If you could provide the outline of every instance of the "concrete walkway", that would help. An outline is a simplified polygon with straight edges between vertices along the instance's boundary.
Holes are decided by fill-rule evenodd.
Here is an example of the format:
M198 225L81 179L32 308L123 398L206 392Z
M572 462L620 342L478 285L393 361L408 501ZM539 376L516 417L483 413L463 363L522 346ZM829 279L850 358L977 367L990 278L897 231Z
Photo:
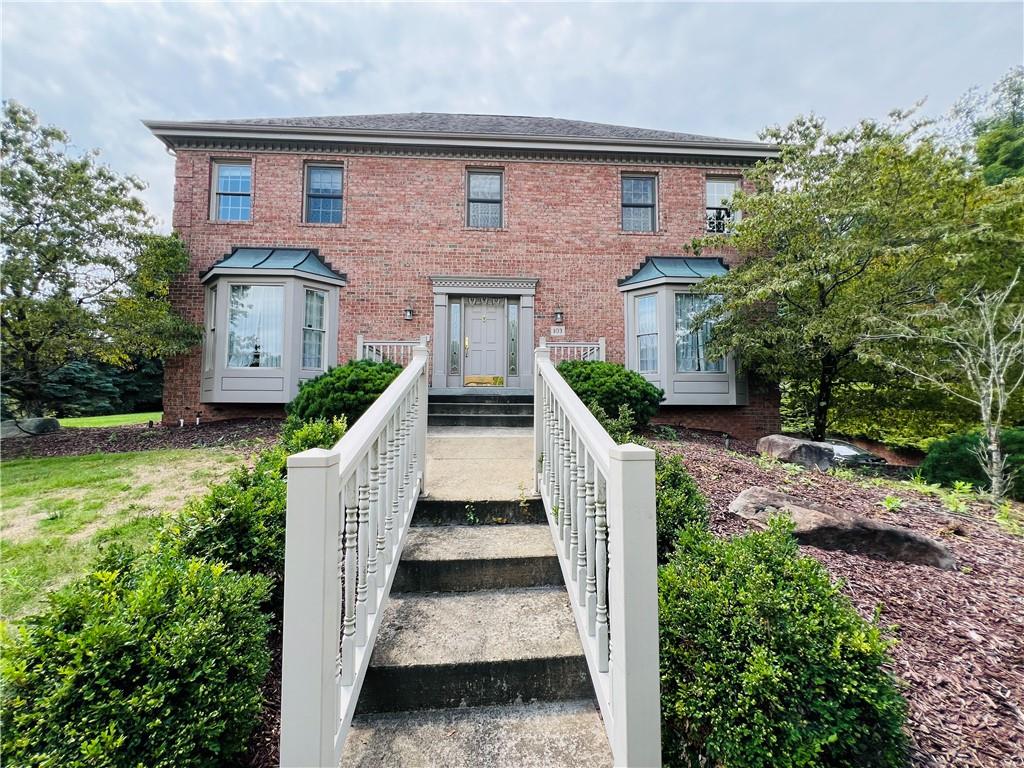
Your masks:
M508 500L534 495L533 458L533 434L531 429L484 427L429 427L427 437L426 490L430 498L452 500Z

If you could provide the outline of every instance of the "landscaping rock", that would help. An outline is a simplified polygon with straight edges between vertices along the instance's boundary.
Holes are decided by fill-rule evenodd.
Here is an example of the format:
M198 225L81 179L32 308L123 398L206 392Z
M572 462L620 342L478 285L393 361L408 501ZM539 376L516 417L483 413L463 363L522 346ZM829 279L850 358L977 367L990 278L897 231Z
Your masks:
M834 451L832 446L827 443L814 441L778 434L764 436L758 440L756 446L759 454L771 456L782 461L796 464L809 468L816 468L824 471L834 466Z
M935 567L944 570L953 570L956 566L955 560L944 545L907 528L882 523L847 512L839 508L804 500L760 486L754 486L743 491L729 506L730 512L763 528L774 514L788 515L795 524L794 534L800 543L828 550L839 550L881 559Z
M47 417L13 420L15 419L0 421L0 437L6 439L32 436L52 433L60 430L60 422L55 418Z

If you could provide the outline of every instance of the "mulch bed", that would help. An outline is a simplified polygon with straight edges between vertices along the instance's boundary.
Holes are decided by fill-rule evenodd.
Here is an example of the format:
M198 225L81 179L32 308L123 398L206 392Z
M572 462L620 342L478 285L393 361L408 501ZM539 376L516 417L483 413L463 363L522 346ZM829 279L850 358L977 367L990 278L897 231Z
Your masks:
M3 440L0 444L3 459L84 455L105 452L127 452L162 449L249 445L256 449L278 438L282 421L271 419L245 419L203 423L199 425L187 424L183 427L156 425L152 429L145 425L136 425L108 428L63 428L57 432L37 436Z
M652 440L659 451L681 454L689 471L710 500L712 530L724 536L748 531L746 522L728 513L727 506L742 490L757 484L821 503L831 504L888 523L901 525L943 541L955 557L960 570L946 571L808 547L803 550L823 563L834 577L845 581L845 590L861 614L869 619L879 605L883 622L892 625L898 643L893 650L894 673L906 684L914 768L1015 768L1024 766L1024 539L1010 535L991 520L991 508L975 503L965 515L948 512L937 498L910 490L867 486L811 470L791 475L782 466L762 468L745 456L726 453L722 439L698 433L684 433L678 441ZM879 503L889 494L902 498L902 508L888 513ZM754 455L753 447L731 440L729 448L736 454Z

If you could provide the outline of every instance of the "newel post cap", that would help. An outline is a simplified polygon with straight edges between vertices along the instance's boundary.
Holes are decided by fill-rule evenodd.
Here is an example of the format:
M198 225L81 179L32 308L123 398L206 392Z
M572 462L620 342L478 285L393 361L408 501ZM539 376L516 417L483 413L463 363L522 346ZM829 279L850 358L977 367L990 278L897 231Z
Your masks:
M609 452L611 458L620 461L648 461L653 462L655 459L655 452L653 449L632 443L621 445L616 445L611 448Z
M340 456L337 452L329 449L317 448L313 448L289 456L287 460L287 465L289 470L293 468L324 468L338 465Z

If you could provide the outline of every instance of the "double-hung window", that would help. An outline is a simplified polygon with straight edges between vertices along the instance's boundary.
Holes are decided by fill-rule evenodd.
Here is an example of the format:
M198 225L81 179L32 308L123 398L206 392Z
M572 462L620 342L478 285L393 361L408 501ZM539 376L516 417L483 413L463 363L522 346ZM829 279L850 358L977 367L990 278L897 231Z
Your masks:
M283 285L247 284L231 284L228 299L227 368L281 368L284 349L284 314L285 294Z
M636 315L636 342L637 370L641 373L658 373L658 331L657 298L655 294L637 297L635 305Z
M501 228L503 224L502 206L503 196L503 173L499 171L468 171L467 176L467 226L475 228Z
M343 217L343 168L339 166L321 166L311 165L306 168L305 222L317 224L341 224Z
M302 368L323 370L323 359L326 318L326 292L306 288L305 292L304 315L302 334Z
M656 232L656 180L654 176L623 175L621 179L621 220L622 230L626 232Z
M710 179L706 180L706 231L710 233L726 234L730 232L733 222L739 217L737 212L733 211L731 205L732 198L739 186L739 181L735 179Z
M708 372L720 373L726 371L724 358L710 359L706 353L713 323L706 321L696 326L695 320L714 303L720 300L718 296L706 296L690 293L675 293L675 343L676 369L677 373Z
M251 220L252 166L248 161L238 162L217 161L213 168L214 194L211 206L211 218L216 221L233 222L247 222Z

